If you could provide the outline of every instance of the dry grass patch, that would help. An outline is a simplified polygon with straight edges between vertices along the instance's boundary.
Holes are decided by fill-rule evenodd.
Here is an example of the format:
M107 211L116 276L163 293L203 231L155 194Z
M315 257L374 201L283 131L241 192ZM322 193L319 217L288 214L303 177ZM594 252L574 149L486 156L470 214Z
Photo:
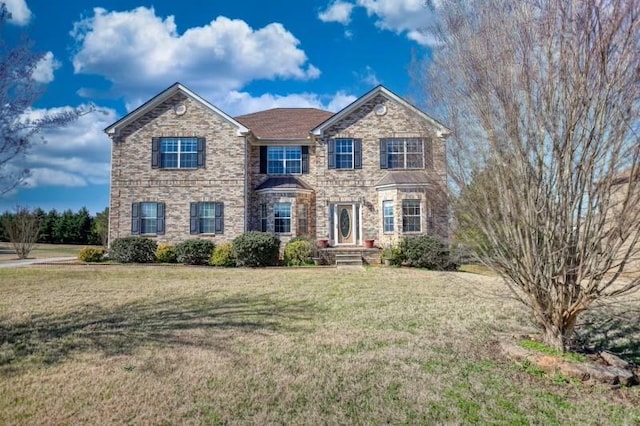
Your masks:
M620 424L640 422L640 392L636 389L623 389L614 393L604 388L553 383L549 378L535 377L498 356L493 342L497 333L524 333L533 331L520 307L501 296L504 290L495 277L390 268L355 270L317 269L220 269L187 267L126 266L58 266L0 270L0 424L77 423L164 423L168 424L277 423L504 423L593 423L603 419Z
M39 259L59 257L77 256L80 251L84 246L80 245L60 244L36 244L28 257L30 259ZM0 242L0 262L17 260L18 258L9 242Z

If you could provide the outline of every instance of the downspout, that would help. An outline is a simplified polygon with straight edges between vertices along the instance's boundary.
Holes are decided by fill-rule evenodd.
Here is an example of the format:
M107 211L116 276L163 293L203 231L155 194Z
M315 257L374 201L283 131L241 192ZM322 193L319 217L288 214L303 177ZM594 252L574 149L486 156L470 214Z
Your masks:
M250 202L249 195L249 177L250 169L249 158L249 144L248 137L246 134L244 137L244 195L244 232L248 232L249 226L249 210L250 212L249 203Z

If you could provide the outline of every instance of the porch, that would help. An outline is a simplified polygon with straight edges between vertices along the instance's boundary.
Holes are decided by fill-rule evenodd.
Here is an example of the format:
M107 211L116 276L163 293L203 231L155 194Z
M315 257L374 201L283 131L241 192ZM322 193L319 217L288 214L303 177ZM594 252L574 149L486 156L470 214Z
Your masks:
M327 265L347 266L368 265L380 265L382 249L376 247L372 248L340 246L336 247L318 248L317 258L320 264Z

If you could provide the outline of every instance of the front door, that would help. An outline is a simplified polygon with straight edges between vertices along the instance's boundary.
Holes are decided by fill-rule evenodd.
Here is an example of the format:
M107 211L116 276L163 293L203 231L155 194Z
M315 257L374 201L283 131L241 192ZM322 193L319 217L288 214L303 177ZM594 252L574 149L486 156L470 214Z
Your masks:
M337 244L355 244L354 213L354 207L351 203L347 205L337 205Z

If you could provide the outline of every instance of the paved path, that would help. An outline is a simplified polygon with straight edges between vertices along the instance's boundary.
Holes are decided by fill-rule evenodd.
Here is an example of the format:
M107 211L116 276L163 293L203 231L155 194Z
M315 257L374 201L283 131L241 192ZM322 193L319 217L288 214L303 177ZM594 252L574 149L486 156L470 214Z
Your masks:
M78 258L75 256L73 257L56 257L37 259L24 259L18 260L4 261L0 262L0 268L15 267L27 266L36 264L62 262L75 260Z

